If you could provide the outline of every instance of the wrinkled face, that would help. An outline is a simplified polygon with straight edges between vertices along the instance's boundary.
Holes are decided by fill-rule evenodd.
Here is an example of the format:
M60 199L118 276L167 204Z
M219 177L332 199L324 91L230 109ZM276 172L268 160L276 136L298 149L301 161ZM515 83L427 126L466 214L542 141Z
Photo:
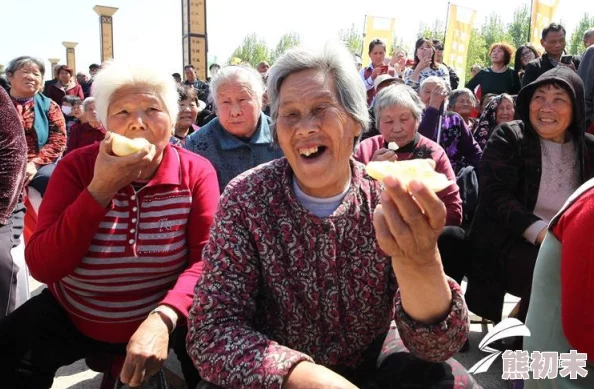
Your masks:
M240 77L231 79L219 86L216 94L217 116L224 129L235 136L249 138L256 132L261 110L261 102L258 101L258 97L251 87L251 85Z
M17 70L11 75L8 76L8 80L11 85L12 94L19 97L32 97L40 90L43 76L38 66L34 62L23 66Z
M80 104L77 104L73 105L71 113L75 118L80 119L83 114L82 108L82 104L78 103Z
M514 120L515 110L513 102L506 98L502 98L497 108L496 113L496 123L498 124Z
M524 48L521 54L521 57L522 65L525 66L531 61L535 59L537 57L536 56L533 51L527 48Z
M183 128L188 128L195 123L199 112L197 104L195 100L186 99L180 101L179 106L179 111L177 120L176 127Z
M495 46L497 47L494 47L490 54L490 58L492 63L497 64L503 64L505 60L505 53L503 49L499 46Z
M381 66L384 64L385 54L385 49L384 45L380 44L376 44L373 48L369 53L370 58L373 65L377 67L377 66Z
M88 77L84 74L78 74L76 77L78 82L82 84L82 83L86 83L88 81Z
M453 110L459 114L463 117L466 118L471 115L474 108L474 104L472 99L467 95L459 95L454 105Z
M339 194L346 188L351 176L349 160L353 150L355 138L361 134L361 127L343 108L336 94L334 82L332 78L315 70L305 70L290 74L282 84L279 95L279 109L276 127L277 139L295 175L299 187L306 193L315 197L329 197Z
M562 31L551 31L546 35L545 39L541 39L541 44L547 53L553 56L561 56L564 51L566 43L565 38L565 33Z
M573 112L571 99L568 93L562 88L556 85L546 85L537 88L532 96L529 108L529 120L532 125L541 138L558 142L563 143L565 138L565 134L573 119Z
M127 137L131 139L140 138L144 138L154 145L157 151L156 156L159 156L167 145L172 133L172 125L171 120L162 99L153 92L150 88L143 86L127 86L119 89L112 95L108 108L106 129L113 132Z
M381 110L380 117L378 121L379 125L379 131L386 141L387 142L396 142L399 147L402 147L409 143L413 140L419 125L412 111L407 107L395 105L395 106L385 108Z
M62 70L61 70L58 75L58 78L60 82L64 85L66 85L70 83L71 77L70 73L68 71Z
M425 82L419 94L424 104L427 105L429 104L431 96L431 94L437 85L437 83L433 82Z
M190 68L188 68L184 70L185 76L187 80L187 81L194 82L196 79L196 75L194 69Z

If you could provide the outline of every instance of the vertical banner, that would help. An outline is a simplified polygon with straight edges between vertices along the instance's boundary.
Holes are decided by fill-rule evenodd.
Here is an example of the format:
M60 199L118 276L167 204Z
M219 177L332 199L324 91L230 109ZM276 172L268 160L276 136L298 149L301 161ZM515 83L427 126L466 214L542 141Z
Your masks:
M206 12L206 0L182 0L182 32L183 66L190 64L194 66L197 75L200 80L206 81L208 75L207 62L207 52L208 48L207 41Z
M76 66L75 47L76 47L78 43L76 42L62 42L63 45L66 49L66 56L67 66L74 70L74 74L76 74Z
M443 62L454 69L460 79L460 85L465 85L465 79L467 55L469 42L476 14L476 11L468 8L459 6L454 4L450 4L448 12L448 20L444 45Z
M113 16L118 9L118 8L97 5L92 9L99 15L101 42L100 48L101 62L107 61L114 58L113 41Z
M542 30L555 20L556 12L559 0L532 0L531 15L530 38L530 43L541 52L545 52L540 42L542 34Z
M366 16L365 24L364 41L362 59L363 66L369 66L370 60L368 52L369 44L373 39L380 39L386 43L386 57L389 58L392 43L394 27L395 27L395 19L393 18Z

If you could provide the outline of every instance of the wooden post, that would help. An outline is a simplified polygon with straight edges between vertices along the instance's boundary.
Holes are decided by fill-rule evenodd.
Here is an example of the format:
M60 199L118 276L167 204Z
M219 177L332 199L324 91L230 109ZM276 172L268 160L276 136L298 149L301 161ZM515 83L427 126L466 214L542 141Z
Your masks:
M101 62L104 62L114 58L113 41L113 16L119 8L96 5L93 9L99 16L101 41L100 52Z
M182 36L183 58L183 66L191 64L195 69L198 78L205 82L208 76L207 61L207 52L208 48L207 41L206 10L206 0L182 0Z

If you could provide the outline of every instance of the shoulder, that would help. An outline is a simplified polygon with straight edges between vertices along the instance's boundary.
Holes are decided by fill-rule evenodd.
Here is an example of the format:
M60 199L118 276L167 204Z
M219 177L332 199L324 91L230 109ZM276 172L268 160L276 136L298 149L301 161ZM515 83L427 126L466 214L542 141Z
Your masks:
M186 145L193 144L200 142L204 142L208 140L215 140L215 133L219 125L218 117L211 121L203 126L198 130L187 136L186 141Z
M258 202L267 197L270 193L281 189L284 181L284 176L289 168L288 161L284 157L257 166L239 175L230 181L223 191L222 198L233 199L241 204L248 204L252 202Z
M96 159L99 152L100 142L93 143L94 144L72 150L59 161L56 166L55 174L61 171L65 171L69 173L79 175L83 181L88 180L89 182L92 178Z
M200 155L187 150L175 145L169 145L172 149L178 152L180 159L180 163L185 167L191 172L196 172L211 173L216 174L214 168L209 160L204 157Z

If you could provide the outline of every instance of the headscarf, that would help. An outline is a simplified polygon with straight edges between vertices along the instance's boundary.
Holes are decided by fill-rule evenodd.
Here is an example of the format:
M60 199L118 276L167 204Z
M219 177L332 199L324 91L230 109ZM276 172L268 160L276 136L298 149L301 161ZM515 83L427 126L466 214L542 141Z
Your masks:
M491 134L497 125L496 117L497 113L497 109L503 98L503 95L498 95L493 98L489 103L479 118L475 125L476 130L474 131L473 136L481 148L484 149Z

